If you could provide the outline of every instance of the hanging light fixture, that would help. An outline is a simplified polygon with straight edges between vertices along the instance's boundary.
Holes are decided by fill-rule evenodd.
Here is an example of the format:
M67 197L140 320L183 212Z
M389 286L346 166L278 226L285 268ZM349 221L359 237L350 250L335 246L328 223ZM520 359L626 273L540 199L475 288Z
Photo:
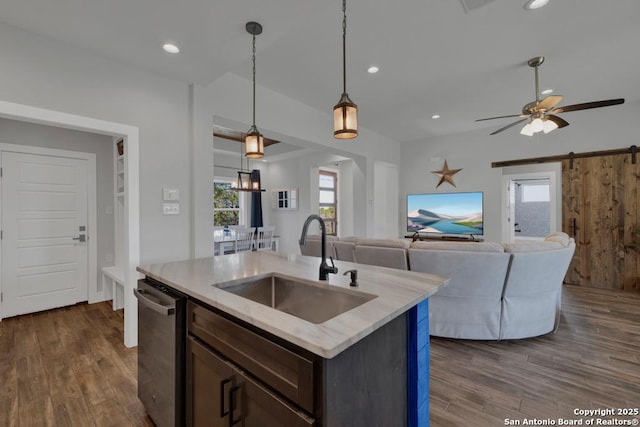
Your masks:
M338 139L351 139L357 137L358 133L357 106L349 97L346 91L346 0L343 0L343 21L342 25L343 29L343 92L338 104L334 106L333 112L334 116L334 137Z
M233 189L237 191L250 192L260 192L265 191L261 186L260 170L257 169L249 170L249 159L247 159L247 169L243 169L243 159L242 148L243 144L241 144L240 157L240 168L237 172L237 180L236 187Z
M533 113L530 120L521 130L520 134L527 136L532 136L536 133L543 132L546 134L558 128L557 117L546 115L546 110ZM535 71L535 86L536 100L533 104L535 108L541 103L540 95L538 71L538 67L544 62L544 57L535 57L528 61L529 66L533 67ZM540 4L535 7L530 7L533 9L544 6L549 1L533 0L529 0L526 4Z
M252 125L247 133L245 138L246 150L245 156L248 158L264 158L264 139L258 130L255 124L256 96L256 61L255 57L256 47L256 35L262 34L262 25L256 22L248 22L246 25L246 31L254 37L252 38L253 54L252 58L253 64L253 121Z
M543 115L532 118L532 120L523 127L520 133L526 136L533 136L534 133L543 132L546 134L558 128L558 124L550 118Z

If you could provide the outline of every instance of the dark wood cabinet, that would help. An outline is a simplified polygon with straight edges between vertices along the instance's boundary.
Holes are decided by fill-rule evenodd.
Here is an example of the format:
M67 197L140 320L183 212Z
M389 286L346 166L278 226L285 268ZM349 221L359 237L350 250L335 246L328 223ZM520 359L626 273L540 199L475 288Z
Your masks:
M253 427L276 426L306 427L315 426L314 420L292 407L271 391L262 386L232 364L224 360L205 345L193 337L188 337L187 425L195 427L206 426L236 426Z
M275 389L286 398L292 401L310 413L314 410L313 402L314 366L314 361L312 357L298 354L220 315L215 313L200 305L190 302L188 306L188 329L190 334L195 336L238 366L257 377L268 386Z
M187 393L186 400L187 426L298 427L368 427L377 425L388 427L407 427L407 314L400 316L356 343L332 359L325 359L223 313L190 300L187 309Z
M193 337L188 337L187 342L187 393L186 397L187 409L187 426L198 426L225 427L229 426L230 408L230 401L229 396L232 388L233 370L225 361L196 341Z

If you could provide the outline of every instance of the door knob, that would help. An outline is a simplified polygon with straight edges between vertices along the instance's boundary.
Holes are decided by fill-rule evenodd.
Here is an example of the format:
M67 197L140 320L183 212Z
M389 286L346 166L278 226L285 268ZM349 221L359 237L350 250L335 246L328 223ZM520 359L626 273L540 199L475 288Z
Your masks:
M78 240L80 242L85 242L86 240L86 235L84 234L80 234L79 237L73 238L71 239L74 240Z

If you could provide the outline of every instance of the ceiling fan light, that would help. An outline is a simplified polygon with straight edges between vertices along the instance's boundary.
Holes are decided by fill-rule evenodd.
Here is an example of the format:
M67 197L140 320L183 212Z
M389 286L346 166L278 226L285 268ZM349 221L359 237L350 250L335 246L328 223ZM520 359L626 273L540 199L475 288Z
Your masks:
M543 130L544 124L541 118L538 117L533 120L531 124L531 129L534 134Z
M532 136L533 134L532 125L529 123L527 123L522 129L520 133L521 134L527 136Z
M558 126L554 121L547 119L544 121L543 128L543 132L546 134L558 128Z

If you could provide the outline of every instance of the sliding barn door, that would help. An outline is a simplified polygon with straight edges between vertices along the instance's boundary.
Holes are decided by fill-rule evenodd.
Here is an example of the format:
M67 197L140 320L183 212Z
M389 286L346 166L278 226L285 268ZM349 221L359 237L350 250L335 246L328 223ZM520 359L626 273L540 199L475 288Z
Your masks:
M640 161L633 165L631 155L613 155L569 160L564 160L562 165L563 175L563 230L576 239L576 251L565 280L568 284L640 292L640 249L630 246L640 241L635 235L634 231L640 229L640 203L636 200L640 194Z

